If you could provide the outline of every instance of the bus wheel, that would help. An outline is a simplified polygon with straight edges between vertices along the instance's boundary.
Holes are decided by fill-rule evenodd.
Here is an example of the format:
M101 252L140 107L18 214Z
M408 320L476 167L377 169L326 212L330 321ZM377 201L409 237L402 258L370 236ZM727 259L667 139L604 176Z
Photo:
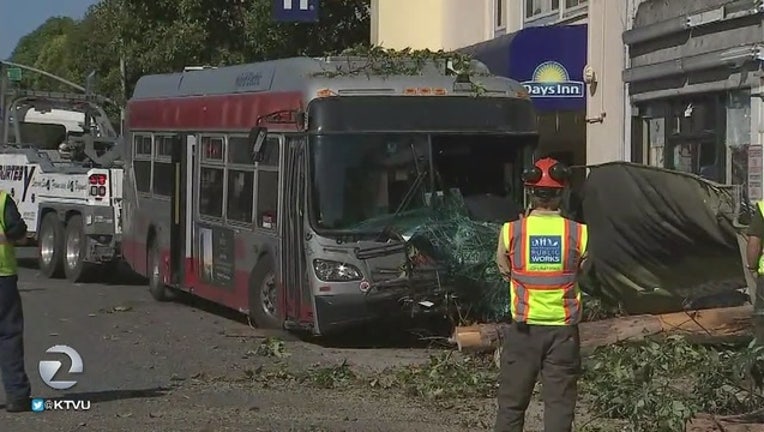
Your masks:
M85 261L87 255L88 243L88 239L84 232L84 228L81 215L74 215L67 222L65 233L65 250L64 269L67 279L73 282L82 282L89 278L92 274L94 269L94 265Z
M175 296L173 291L163 283L161 275L161 257L158 245L156 240L153 240L149 246L147 257L148 266L147 267L149 287L149 292L154 299L162 302L174 300Z
M41 224L38 242L38 262L41 273L48 278L59 278L64 275L63 268L63 258L64 236L63 227L56 213L50 212L44 216Z
M278 293L277 289L275 267L272 260L269 256L264 256L257 263L253 270L253 277L251 278L249 290L249 301L250 317L259 328L272 329L280 329L283 327L278 308Z

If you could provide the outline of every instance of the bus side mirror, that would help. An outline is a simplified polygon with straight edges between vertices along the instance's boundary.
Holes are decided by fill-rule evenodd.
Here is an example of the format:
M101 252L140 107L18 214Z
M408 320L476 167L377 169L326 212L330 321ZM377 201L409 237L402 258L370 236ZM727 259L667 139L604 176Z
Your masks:
M248 139L252 146L252 156L254 162L261 162L264 158L264 144L266 140L267 136L267 128L258 126L257 127L253 127L250 131Z

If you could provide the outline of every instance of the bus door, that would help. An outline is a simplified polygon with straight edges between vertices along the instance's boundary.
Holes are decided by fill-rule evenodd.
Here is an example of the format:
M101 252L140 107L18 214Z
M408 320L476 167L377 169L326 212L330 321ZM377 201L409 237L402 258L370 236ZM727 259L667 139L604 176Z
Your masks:
M283 291L286 298L286 319L294 324L304 326L314 324L312 316L312 299L306 276L307 272L304 248L305 235L304 226L304 218L306 201L305 142L304 138L294 138L290 137L285 144L286 154L284 176L284 220L281 237L283 242L282 246L281 261Z
M173 178L171 215L170 244L170 261L171 283L177 286L183 285L183 279L185 263L192 257L192 231L193 225L192 221L193 211L193 176L191 172L194 166L193 158L196 141L196 136L182 134L177 136L172 152Z

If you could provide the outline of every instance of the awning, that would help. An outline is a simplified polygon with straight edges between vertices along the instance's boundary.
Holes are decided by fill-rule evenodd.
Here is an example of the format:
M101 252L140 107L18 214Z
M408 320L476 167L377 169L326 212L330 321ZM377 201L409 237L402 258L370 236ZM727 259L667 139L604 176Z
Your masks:
M514 79L522 83L529 92L537 110L542 112L580 110L586 110L586 86L583 80L583 70L587 62L587 24L578 25L531 27L481 43L462 48L458 51L469 55L486 64L494 74Z

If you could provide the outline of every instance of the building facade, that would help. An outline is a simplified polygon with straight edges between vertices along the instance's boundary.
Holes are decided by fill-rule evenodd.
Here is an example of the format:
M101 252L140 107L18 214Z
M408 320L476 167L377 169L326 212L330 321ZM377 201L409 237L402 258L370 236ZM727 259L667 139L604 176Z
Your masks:
M623 45L620 41L626 8L613 0L421 0L414 2L403 0L372 0L372 43L390 48L461 50L486 63L493 72L525 83L538 109L541 127L540 150L573 164L594 163L625 158L624 87L621 79L624 57ZM592 86L583 81L584 68L588 63L595 72L596 81ZM586 49L591 45L597 49Z
M762 145L764 141L764 88L760 64L764 57L764 2L747 0L419 0L372 0L372 43L387 47L398 48L461 50L486 63L493 72L525 83L538 109L542 133L540 146L544 152L558 154L576 164L594 164L617 160L628 160L695 173L722 183L740 185L749 200L762 199ZM543 92L554 87L568 91L560 97ZM550 65L543 77L536 77L536 68Z
M762 142L764 138L764 107L761 100L762 88L761 62L764 58L764 25L764 2L744 0L698 0L681 4L652 0L645 0L638 6L632 28L623 34L623 40L628 48L629 64L623 73L623 79L628 85L632 116L634 160L650 164L693 173L721 183L741 185L744 197L751 201L762 199Z

